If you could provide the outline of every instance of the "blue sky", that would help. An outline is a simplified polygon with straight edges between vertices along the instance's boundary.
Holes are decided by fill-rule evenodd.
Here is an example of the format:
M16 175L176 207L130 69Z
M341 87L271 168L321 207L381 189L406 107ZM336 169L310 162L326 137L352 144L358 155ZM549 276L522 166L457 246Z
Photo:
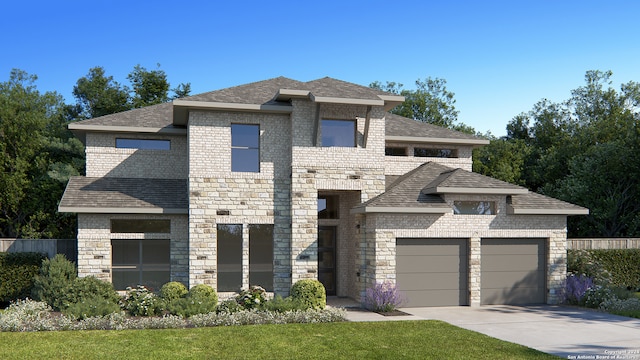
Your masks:
M306 81L328 76L364 85L377 81L398 81L411 90L416 79L438 77L446 80L448 89L454 93L460 121L482 132L490 131L497 136L506 134L505 126L515 115L529 110L543 97L557 102L567 99L572 89L582 85L586 70L613 70L614 86L630 81L640 81L640 1L543 0L527 1L315 1L152 1L24 1L4 3L0 23L3 39L0 60L0 81L7 81L11 68L18 68L38 76L37 88L42 91L59 91L69 103L74 102L71 92L76 81L95 66L101 66L119 82L126 83L126 75L138 64L153 70L159 62L173 86L190 81L193 94L280 76Z

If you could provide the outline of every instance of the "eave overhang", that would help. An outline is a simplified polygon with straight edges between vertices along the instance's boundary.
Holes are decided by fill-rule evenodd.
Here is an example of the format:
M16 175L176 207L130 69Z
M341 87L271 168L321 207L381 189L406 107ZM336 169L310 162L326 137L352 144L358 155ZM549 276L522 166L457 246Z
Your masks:
M188 209L158 208L124 208L116 207L118 208L102 207L68 207L58 206L58 212L65 213L98 213L121 214L187 214L189 213Z
M255 112L278 113L292 113L293 107L289 104L249 104L237 103L215 102L180 100L173 100L173 125L187 126L188 116L190 110L207 110L230 111Z
M453 209L449 208L439 207L387 207L365 206L364 206L351 209L350 214L375 213L388 213L411 214L436 214L441 215L449 213L453 213Z
M436 194L458 194L481 195L508 195L527 194L529 191L525 188L520 189L506 188L489 188L477 187L473 188L459 187L454 187L436 186L438 187L428 188L422 189L422 193L427 195Z
M507 204L507 213L511 215L565 215L569 216L574 215L588 215L590 210L585 208L571 209L555 209L533 208L514 208L512 204Z
M398 142L421 143L437 144L450 145L462 145L481 146L488 145L491 141L484 139L469 139L447 138L422 137L408 136L385 136L385 140L391 142Z

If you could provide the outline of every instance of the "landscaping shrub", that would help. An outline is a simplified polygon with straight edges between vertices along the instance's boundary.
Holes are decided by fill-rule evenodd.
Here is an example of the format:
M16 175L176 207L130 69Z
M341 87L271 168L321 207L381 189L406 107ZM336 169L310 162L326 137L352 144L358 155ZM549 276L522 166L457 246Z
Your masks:
M185 296L189 292L185 285L176 281L166 283L162 286L160 291L160 295L166 302L171 302Z
M218 298L216 291L211 286L204 284L199 284L190 289L186 296L175 300L166 306L170 313L184 317L190 317L197 314L204 314L215 311L216 309Z
M326 306L326 291L323 285L320 281L312 279L304 279L296 282L291 289L291 297L301 302L307 309L324 309Z
M634 297L624 299L619 299L615 298L607 300L602 303L600 307L603 310L613 314L630 317L640 318L640 299Z
M235 299L227 299L229 300L222 301L216 308L216 313L221 313L223 312L231 314L238 312L243 310L243 308L240 304L239 305Z
M29 296L34 285L35 278L38 274L42 263L46 256L40 253L0 253L0 303L13 301L19 299L23 299Z
M397 309L405 300L395 284L388 281L380 283L375 282L374 286L366 289L365 302L365 306L369 309L376 312L389 312Z
M592 278L582 274L578 275L573 274L569 274L565 281L565 285L563 293L564 301L566 303L576 305L584 305L584 298L585 294L590 288L594 287L594 283Z
M567 271L576 274L584 274L590 277L594 278L595 283L599 285L609 285L636 290L640 289L640 253L640 249L599 249L595 250L568 250L568 260Z
M160 314L163 310L162 300L157 296L142 285L138 285L135 289L128 287L127 292L121 300L121 307L133 316L152 316Z
M299 300L292 297L283 298L282 296L276 295L273 299L269 300L262 304L260 308L262 310L275 312L282 313L292 311L296 311L303 310L308 307Z
M597 285L585 291L584 300L584 306L591 308L600 308L605 301L615 299L615 295L610 288L603 286Z
M32 293L32 297L36 300L43 301L50 305L54 310L58 311L66 307L64 303L67 291L73 282L77 277L77 271L74 263L68 260L63 254L58 254L52 259L45 259L42 263L39 273L34 280L34 285Z
M85 319L95 317L105 316L112 313L116 313L121 311L120 306L112 301L98 295L87 295L77 302L70 303L68 307L62 311L64 314L74 319Z
M77 319L82 319L95 316L103 316L111 313L120 311L120 307L118 304L120 297L114 289L112 284L98 279L92 276L76 278L68 288L61 302L62 304L60 309L65 315L69 315Z
M249 289L243 290L240 293L236 298L236 302L245 309L248 310L261 307L265 303L267 302L266 293L265 289L259 286L251 286Z

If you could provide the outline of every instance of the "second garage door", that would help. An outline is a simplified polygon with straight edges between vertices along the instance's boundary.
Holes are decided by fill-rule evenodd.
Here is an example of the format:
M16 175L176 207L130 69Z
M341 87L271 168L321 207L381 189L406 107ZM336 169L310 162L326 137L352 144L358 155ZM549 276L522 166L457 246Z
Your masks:
M408 302L405 306L411 307L430 306L445 306L468 305L468 268L467 257L468 239L431 239L397 238L396 243L396 267L397 285L407 298Z
M546 270L545 239L526 239L482 239L481 258L481 304L540 304L546 302Z

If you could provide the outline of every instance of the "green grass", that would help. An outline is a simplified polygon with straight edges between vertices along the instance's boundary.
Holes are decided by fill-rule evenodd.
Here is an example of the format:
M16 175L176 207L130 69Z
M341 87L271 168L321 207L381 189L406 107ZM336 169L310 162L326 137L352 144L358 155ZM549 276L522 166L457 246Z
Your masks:
M438 321L353 322L318 324L299 324L244 326L162 330L86 331L21 333L0 333L0 353L3 359L53 358L76 359L249 359L275 358L282 359L510 359L552 359L556 357L525 347L499 340Z

